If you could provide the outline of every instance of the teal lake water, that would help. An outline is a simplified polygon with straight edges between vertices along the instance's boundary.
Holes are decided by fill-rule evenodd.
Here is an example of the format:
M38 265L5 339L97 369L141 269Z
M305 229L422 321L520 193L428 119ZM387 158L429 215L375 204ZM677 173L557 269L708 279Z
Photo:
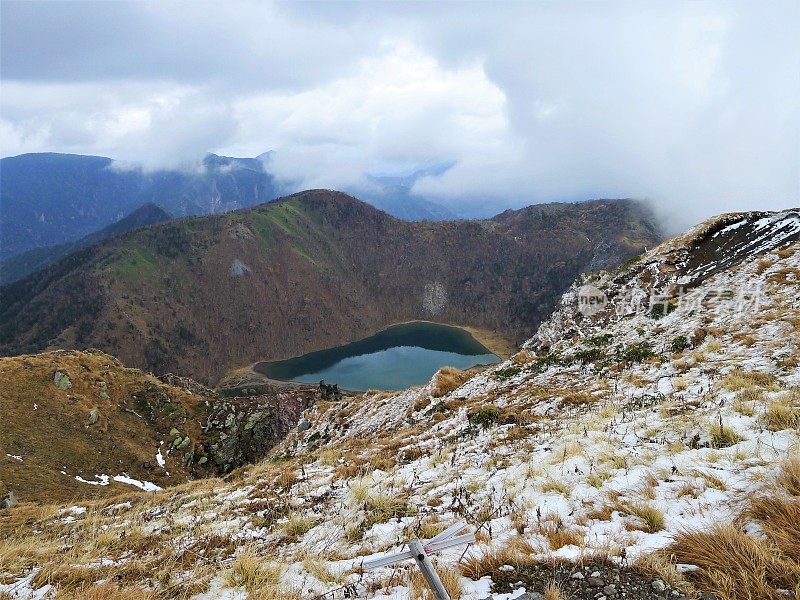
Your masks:
M256 363L254 370L273 379L316 384L323 379L328 383L337 383L340 388L360 392L368 389L399 390L426 383L440 367L449 366L464 369L481 364L492 364L500 362L499 358L476 340L470 333L460 328L425 322L414 322L390 327L370 337L348 344L281 361Z

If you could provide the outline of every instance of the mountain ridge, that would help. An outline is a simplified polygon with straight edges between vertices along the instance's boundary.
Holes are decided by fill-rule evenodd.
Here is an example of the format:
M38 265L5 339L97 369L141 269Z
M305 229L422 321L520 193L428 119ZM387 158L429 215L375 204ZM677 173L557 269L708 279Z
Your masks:
M251 209L163 223L87 248L24 280L0 288L4 301L0 316L0 347L5 354L36 351L48 347L98 347L120 357L125 363L159 372L181 372L205 382L215 381L226 369L264 360L283 358L365 337L390 324L419 318L489 328L521 340L528 335L577 273L592 262L616 264L656 242L659 236L643 208L633 202L605 202L533 207L510 221L405 222L340 192L315 190L296 194Z
M123 218L103 228L75 241L53 246L44 246L13 255L6 259L0 261L0 285L14 282L40 270L81 249L98 243L102 241L142 227L170 220L172 216L154 203L149 202L144 204Z
M268 167L274 152L267 152L255 158L228 157L209 153L197 164L176 168L144 169L139 165L100 156L52 153L30 153L0 159L0 200L2 207L0 258L6 258L30 249L73 241L112 224L144 203L154 202L176 217L219 213L252 206L275 199L288 191L287 184L279 182ZM395 194L387 185L378 185L369 191L375 203L401 217L413 220L453 218L453 213L430 201L409 194L406 188Z

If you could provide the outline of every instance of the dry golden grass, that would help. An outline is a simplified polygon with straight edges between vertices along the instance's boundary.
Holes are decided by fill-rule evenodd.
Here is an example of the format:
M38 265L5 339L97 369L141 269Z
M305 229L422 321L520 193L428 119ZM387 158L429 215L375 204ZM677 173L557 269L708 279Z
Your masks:
M748 511L746 511L745 516L759 523L761 530L766 534L785 556L800 565L800 498L775 494L768 496L759 496L752 499Z
M392 518L407 516L414 512L409 505L407 494L399 492L391 492L375 491L368 494L363 503L363 508L365 513L363 527L367 529L375 524L385 522Z
M307 572L320 581L327 584L340 584L345 581L342 575L331 570L328 566L324 557L315 554L307 553L302 559L303 567Z
M444 367L436 373L431 394L434 398L439 398L445 396L459 387L472 377L473 373L450 367Z
M705 483L707 488L716 489L722 491L726 491L728 488L724 481L717 477L709 473L701 471L693 471L692 474L703 479Z
M777 483L789 494L793 496L800 496L800 455L795 455L785 460L781 467Z
M715 422L709 426L709 435L711 439L711 443L714 448L727 448L745 440L745 438L740 435L728 426L720 422Z
M754 372L743 372L737 371L724 377L721 383L723 387L731 391L738 391L744 389L750 389L754 387L769 388L774 385L776 378L774 375L768 373Z
M751 393L751 390L740 390L736 395L733 404L733 409L740 414L751 417L755 415L755 402L763 401L763 392L760 390L755 390L755 393Z
M565 395L562 400L564 404L578 406L594 404L600 401L601 398L585 392L572 392Z
M681 590L685 593L690 594L694 591L691 585L682 574L678 571L676 566L672 561L667 553L661 552L653 552L644 555L637 559L633 566L634 570L647 574L654 575L660 579L673 589Z
M695 484L688 481L684 481L677 489L675 495L676 498L681 498L687 496L694 498L697 498L701 492Z
M573 546L584 547L585 539L584 533L579 529L574 527L566 527L558 515L548 515L536 522L531 531L546 538L549 549L556 550L566 546Z
M554 492L561 494L568 498L570 497L571 491L567 485L560 481L553 479L548 479L542 484L541 488L543 493L547 493Z
M14 483L14 490L19 498L54 503L113 496L132 488L116 481L104 486L91 486L60 474L62 470L88 478L97 473L104 473L110 464L125 465L129 476L167 487L187 481L190 474L178 452L166 457L170 478L161 471L145 469L142 465L153 461L153 454L161 439L149 421L138 417L128 407L132 396L142 397L141 392L162 394L170 403L155 402L151 418L176 425L181 434L196 442L201 436L201 424L204 420L206 391L190 394L181 388L170 386L136 369L125 368L117 359L97 351L55 351L32 355L0 358L0 388L9 393L0 393L0 412L3 422L0 432L0 445L8 453L25 455L24 461L8 461L3 466L3 481ZM71 387L62 391L53 380L56 370L69 376ZM36 404L39 417L36 427L31 427L30 407ZM89 423L89 416L95 408L102 416L94 423ZM168 413L164 406L174 407Z
M787 429L797 429L800 425L800 408L794 406L786 399L774 400L767 403L767 406L762 418L764 425L772 431L781 431Z
M599 488L611 477L611 473L605 470L597 470L587 476L587 483L593 487Z
M49 557L57 555L64 550L64 544L56 541L44 540L40 537L16 534L0 539L0 570L15 572L21 572L41 563Z
M784 590L797 597L800 592L800 457L794 455L781 465L779 476L759 493L750 498L749 507L736 523L717 525L706 531L685 531L676 535L673 545L664 552L670 556L671 562L697 565L700 569L687 575L699 589L714 594L722 600L778 600L786 597ZM742 530L741 522L755 523L760 533L756 535L748 535Z
M58 600L155 600L159 597L156 593L143 590L139 587L119 587L110 582L105 582L98 585L94 584L81 587L72 591L60 592L57 595Z
M654 533L661 531L665 528L665 518L663 512L655 506L648 503L642 502L640 503L621 503L616 507L619 512L628 514L633 516L640 520L643 524L643 530L649 533Z
M294 587L276 586L266 586L265 588L255 591L249 595L251 600L302 600L302 591Z
M566 597L560 586L554 581L547 584L544 590L544 600L566 600Z
M295 541L313 528L317 523L315 518L301 513L292 513L283 527L284 535L291 541Z
M783 597L777 589L793 589L800 580L800 565L788 559L772 544L743 533L739 527L731 524L719 524L707 531L686 531L676 535L674 543L669 549L675 562L698 565L699 570L692 573L692 579L700 589L713 593L723 600L751 600L755 599L776 600Z
M414 533L417 538L427 540L432 538L442 532L446 528L446 524L440 521L436 514L421 521L414 529Z
M452 568L439 564L434 563L434 567L445 589L452 600L456 600L460 598L463 590L460 573ZM413 600L434 600L433 595L422 574L418 569L412 569L409 574L410 592L410 598Z
M250 592L260 589L267 585L277 585L280 580L282 569L279 565L269 562L252 548L246 548L237 556L226 577L227 583L233 587L243 587Z
M517 570L535 564L534 555L539 551L523 538L517 538L510 540L502 549L486 552L479 557L469 555L459 566L462 574L470 579L476 581L482 577L494 574L502 565L511 565Z

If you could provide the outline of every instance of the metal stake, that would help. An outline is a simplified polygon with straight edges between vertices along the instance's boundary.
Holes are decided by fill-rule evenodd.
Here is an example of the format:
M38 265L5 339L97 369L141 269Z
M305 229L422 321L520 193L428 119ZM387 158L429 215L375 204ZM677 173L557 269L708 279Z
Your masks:
M420 540L416 539L409 542L409 548L413 553L413 557L431 589L436 600L451 600L451 599L433 566Z

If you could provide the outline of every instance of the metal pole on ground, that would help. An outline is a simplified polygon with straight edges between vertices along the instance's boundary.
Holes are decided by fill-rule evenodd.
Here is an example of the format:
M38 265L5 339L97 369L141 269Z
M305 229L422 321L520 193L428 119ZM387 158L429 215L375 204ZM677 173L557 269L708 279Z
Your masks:
M451 600L451 599L433 566L420 540L416 539L409 542L409 548L413 553L413 557L431 589L436 600Z

